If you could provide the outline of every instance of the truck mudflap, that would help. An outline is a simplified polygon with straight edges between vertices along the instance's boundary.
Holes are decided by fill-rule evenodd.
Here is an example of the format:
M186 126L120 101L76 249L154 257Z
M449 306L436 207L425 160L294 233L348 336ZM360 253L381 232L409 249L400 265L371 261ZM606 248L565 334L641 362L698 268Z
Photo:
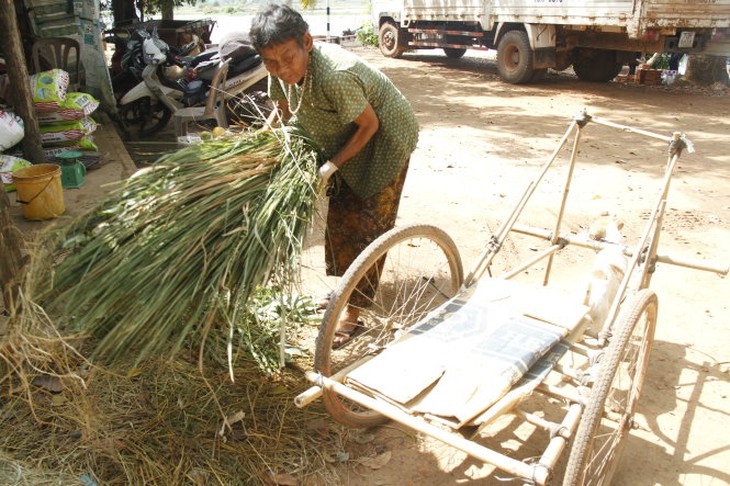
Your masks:
M557 64L557 60L556 51L555 47L546 47L534 49L534 58L533 65L534 69L554 68Z

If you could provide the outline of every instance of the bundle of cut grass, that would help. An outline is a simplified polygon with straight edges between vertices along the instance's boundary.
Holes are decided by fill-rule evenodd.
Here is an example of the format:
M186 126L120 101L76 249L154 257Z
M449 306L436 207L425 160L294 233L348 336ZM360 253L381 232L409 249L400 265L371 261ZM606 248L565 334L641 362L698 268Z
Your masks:
M194 331L206 334L210 328L221 328L221 323L233 324L256 288L273 279L284 282L295 268L305 230L310 220L317 194L314 185L318 157L301 136L280 131L256 131L188 147L162 158L155 166L138 172L93 211L50 236L41 246L49 249L58 261L43 302L58 314L69 318L68 324L98 337L95 354L112 362L135 352L138 360L158 354L174 354Z

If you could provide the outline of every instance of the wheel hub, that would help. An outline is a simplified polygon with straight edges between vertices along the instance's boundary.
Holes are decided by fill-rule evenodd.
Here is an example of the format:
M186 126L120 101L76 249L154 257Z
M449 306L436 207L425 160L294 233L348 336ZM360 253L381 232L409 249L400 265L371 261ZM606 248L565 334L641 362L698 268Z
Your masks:
M395 39L393 34L389 32L383 36L383 40L385 45L387 49L391 49L394 47L395 43Z

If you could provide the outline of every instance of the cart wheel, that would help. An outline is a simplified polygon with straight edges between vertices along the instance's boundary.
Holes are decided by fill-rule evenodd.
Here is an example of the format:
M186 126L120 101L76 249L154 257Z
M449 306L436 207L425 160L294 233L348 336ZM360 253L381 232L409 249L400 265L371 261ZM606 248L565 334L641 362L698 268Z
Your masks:
M457 293L463 281L463 269L459 253L453 241L444 231L429 225L411 225L392 229L371 243L350 266L333 294L322 321L316 343L315 368L325 376L330 376L365 357L377 355L385 346L426 316L428 312L443 304ZM388 420L380 414L367 409L328 390L323 393L324 406L336 421L352 427L372 427ZM361 310L360 320L365 330L337 351L332 349L336 326L340 315L352 299ZM375 290L373 297L366 297L361 289L369 287L369 281L374 281Z
M656 294L645 288L623 303L615 335L607 351L597 380L592 390L591 397L577 431L566 470L563 485L592 485L609 484L619 458L622 440L632 427L634 414L648 365L650 351L653 341L658 306Z

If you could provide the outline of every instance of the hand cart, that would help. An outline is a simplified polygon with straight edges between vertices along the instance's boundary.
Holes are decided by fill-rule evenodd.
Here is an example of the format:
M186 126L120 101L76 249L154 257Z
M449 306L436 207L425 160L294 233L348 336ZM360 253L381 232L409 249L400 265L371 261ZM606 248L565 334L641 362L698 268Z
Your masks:
M622 439L629 433L647 369L656 324L658 301L649 286L656 263L660 262L727 275L728 267L671 258L657 253L671 178L683 150L693 150L689 141L679 133L666 137L582 114L573 119L557 147L524 192L513 211L487 243L473 270L465 277L459 253L450 236L432 225L398 226L372 243L354 262L333 293L316 340L315 369L305 375L315 385L294 400L300 408L321 397L333 419L353 427L374 427L390 419L441 441L530 484L550 484L564 450L572 443L562 479L563 485L608 484L616 465ZM635 246L626 245L621 238L561 231L583 131L595 124L667 142L668 156L657 200ZM594 249L604 274L593 275L598 284L590 289L594 294L582 300L569 298L547 286L555 257L568 246ZM572 135L573 141L559 210L552 228L544 229L517 224L526 205ZM484 446L478 436L505 415L525 421L541 433L540 456L521 459L506 451ZM545 241L529 260L492 277L493 258L504 248L508 236L516 238L534 237ZM331 349L338 319L348 304L360 306L363 332L341 349ZM517 280L540 261L545 267L543 285L528 285ZM550 413L536 412L534 402L550 406Z

